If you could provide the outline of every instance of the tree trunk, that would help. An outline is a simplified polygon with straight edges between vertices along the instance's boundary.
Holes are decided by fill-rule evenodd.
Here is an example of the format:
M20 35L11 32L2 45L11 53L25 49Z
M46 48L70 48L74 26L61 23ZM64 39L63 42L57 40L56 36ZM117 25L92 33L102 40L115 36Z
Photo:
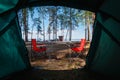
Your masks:
M72 18L71 7L70 9L70 28L69 37L69 41L71 41L72 35L72 22L71 19L72 21L71 16Z
M43 41L45 41L45 30L44 19L44 13L43 15Z
M25 41L28 41L28 30L27 19L26 21L27 17L27 9L23 9L23 24L24 22L23 26L24 25L25 37Z
M90 24L89 15L87 15L87 29L88 33L87 31L88 35L88 41L90 41L90 35L91 37L90 32Z
M50 35L50 34L48 34L49 38L49 42L51 38Z
M84 24L85 22L85 38L87 41L87 25L86 21L87 23L86 18Z

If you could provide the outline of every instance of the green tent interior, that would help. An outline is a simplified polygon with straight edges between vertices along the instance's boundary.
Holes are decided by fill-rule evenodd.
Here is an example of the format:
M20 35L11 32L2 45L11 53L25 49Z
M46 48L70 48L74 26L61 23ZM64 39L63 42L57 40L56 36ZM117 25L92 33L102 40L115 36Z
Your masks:
M94 25L94 32L90 48L86 61L87 62L85 68L88 70L99 73L104 75L109 76L119 77L120 73L120 34L120 8L119 6L120 0L0 0L0 76L1 80L2 78L14 73L17 72L24 70L31 69L31 66L29 61L27 48L26 48L23 40L22 39L20 28L20 27L18 24L17 11L22 8L30 7L35 6L49 6L47 5L62 6L72 7L74 8L92 11L96 13L96 17ZM20 80L18 79L11 79L14 80ZM34 79L29 79L32 80Z

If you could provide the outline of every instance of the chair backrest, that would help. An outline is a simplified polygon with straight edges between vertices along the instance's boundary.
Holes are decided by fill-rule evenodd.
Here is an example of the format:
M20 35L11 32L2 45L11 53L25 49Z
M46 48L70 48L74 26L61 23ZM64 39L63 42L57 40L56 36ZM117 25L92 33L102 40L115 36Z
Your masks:
M32 39L32 50L33 50L37 52L41 52L46 51L46 47L44 47L38 48L37 45L41 46L39 45L43 46L45 44L37 44L36 39Z
M85 39L81 39L80 45L80 49L83 50L85 45L86 41Z
M84 48L86 41L85 39L81 39L80 44L80 46L74 47L70 49L74 50L72 51L79 52L84 50Z
M35 50L36 50L37 46L36 41L36 39L32 39L32 49Z

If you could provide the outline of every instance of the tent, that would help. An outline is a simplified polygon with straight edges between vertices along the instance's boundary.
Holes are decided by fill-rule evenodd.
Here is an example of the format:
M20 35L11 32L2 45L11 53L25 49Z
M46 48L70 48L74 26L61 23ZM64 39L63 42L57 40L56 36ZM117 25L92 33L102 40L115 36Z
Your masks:
M90 48L88 55L86 59L86 64L85 68L92 71L100 73L106 75L114 76L119 77L120 73L120 27L120 8L119 6L120 0L0 0L0 78L22 70L25 70L31 68L31 67L28 56L28 52L25 46L25 44L23 40L22 39L19 23L18 24L17 12L18 10L23 8L35 6L47 6L51 5L58 6L64 6L71 7L79 9L88 10L96 13L96 17L94 25L94 32Z

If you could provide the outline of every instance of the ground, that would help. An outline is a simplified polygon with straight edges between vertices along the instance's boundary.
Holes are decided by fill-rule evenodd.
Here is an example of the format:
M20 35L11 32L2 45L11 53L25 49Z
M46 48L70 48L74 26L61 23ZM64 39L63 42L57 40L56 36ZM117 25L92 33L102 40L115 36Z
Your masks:
M32 52L31 47L31 45L27 43L27 48L29 52L29 55L33 54L32 57L34 54L34 58L33 56L31 60L31 65L38 68L42 69L51 70L69 70L74 69L83 68L85 64L85 58L87 54L89 49L90 44L88 41L87 44L86 43L85 48L83 52L79 54L81 55L79 57L75 57L76 53L73 54L73 52L70 48L70 46L69 48L67 43L67 46L65 42L65 44L61 44L64 43L60 41L58 42L54 42L44 43L47 45L47 49L46 54L42 53L38 54L39 53L32 53L31 50ZM76 43L78 42L72 42L72 44Z
M2 80L115 80L114 78L112 79L111 77L107 77L97 73L89 71L84 68L86 62L85 61L87 53L88 55L89 46L90 48L90 44L88 41L87 43L84 50L80 56L81 57L76 57L72 54L71 54L72 52L70 48L64 44L58 44L62 42L49 43L45 44L47 45L47 49L46 53L48 54L43 54L37 55L33 57L33 55L31 56L32 51L31 48L31 44L30 42L28 43L27 41L26 46L29 52L30 61L32 68L28 69L30 70L25 70L14 74L9 77L8 77Z

